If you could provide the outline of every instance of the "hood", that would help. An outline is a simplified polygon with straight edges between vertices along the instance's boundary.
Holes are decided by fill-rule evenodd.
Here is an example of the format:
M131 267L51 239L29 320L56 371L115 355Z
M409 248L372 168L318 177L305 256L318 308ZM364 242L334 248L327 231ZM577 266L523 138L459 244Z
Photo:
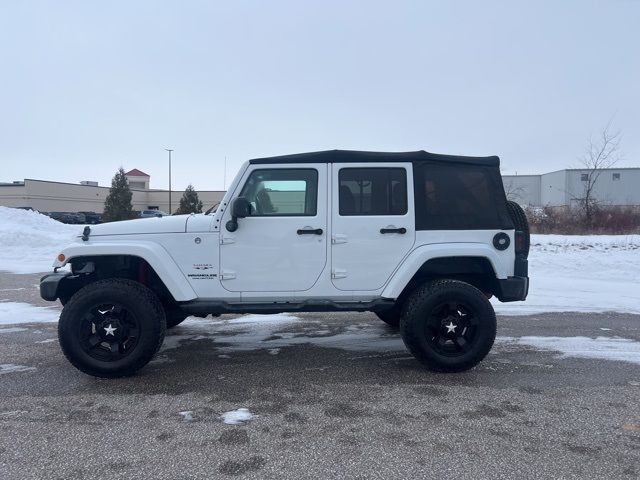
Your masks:
M91 225L91 236L119 235L138 234L169 233L184 233L186 230L186 225L189 215L179 215L175 216L170 216L138 219L114 222L96 225Z

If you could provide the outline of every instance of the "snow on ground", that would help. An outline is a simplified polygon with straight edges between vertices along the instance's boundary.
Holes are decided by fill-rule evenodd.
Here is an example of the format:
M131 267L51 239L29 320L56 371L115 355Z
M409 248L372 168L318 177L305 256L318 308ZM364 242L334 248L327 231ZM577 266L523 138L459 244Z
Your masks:
M23 332L21 331L26 331L29 329L16 327L14 328L0 328L0 334L12 333Z
M640 342L634 340L617 337L599 337L595 338L583 337L556 337L534 336L526 336L518 338L504 337L498 337L497 343L509 343L530 346L536 349L561 352L563 357L590 358L629 362L640 365Z
M0 364L0 375L4 374L30 371L34 371L37 369L34 367L27 366L12 364Z
M27 323L40 323L57 322L60 314L59 310L53 307L38 307L27 303L13 302L0 302L0 325L5 325Z
M501 303L493 298L492 302L498 314L508 315L523 315L547 312L596 312L613 311L640 314L640 235L591 236L532 235L529 263L530 289L526 302Z
M194 412L192 411L182 411L177 413L181 416L182 416L184 422L190 422L194 420L193 415Z
M236 425L242 425L247 422L253 419L254 415L246 408L239 408L239 409L223 413L221 416L221 418L225 424Z
M402 351L406 350L397 332L389 329L383 324L373 326L369 323L347 323L338 331L331 331L306 320L292 315L282 314L278 315L248 315L234 319L203 319L191 317L182 324L195 333L187 335L175 335L167 336L160 352L179 347L183 342L206 339L221 343L217 347L222 354L241 351L249 351L262 348L271 350L272 355L279 353L282 347L307 344L328 348L338 348L357 352L376 351ZM208 338L200 333L209 334Z
M339 329L332 332L319 323L289 315L249 315L232 320L218 319L187 319L179 328L190 333L168 334L169 344L162 347L161 352L180 347L185 342L207 339L218 352L226 352L217 356L224 359L232 358L234 353L261 350L265 350L271 355L275 349L280 353L283 348L304 345L332 348L355 352L368 352L372 356L395 356L402 355L411 358L397 332L390 329L383 324L360 323L346 324ZM640 341L618 337L589 337L523 336L521 337L496 337L496 351L507 349L512 345L533 347L534 350L559 352L563 357L575 357L628 362L640 365ZM357 356L352 358L364 358Z
M61 248L73 242L75 238L81 233L83 227L78 225L67 225L59 222L37 212L10 208L0 206L0 271L7 271L21 274L46 272L52 270L52 265L55 257L59 252Z

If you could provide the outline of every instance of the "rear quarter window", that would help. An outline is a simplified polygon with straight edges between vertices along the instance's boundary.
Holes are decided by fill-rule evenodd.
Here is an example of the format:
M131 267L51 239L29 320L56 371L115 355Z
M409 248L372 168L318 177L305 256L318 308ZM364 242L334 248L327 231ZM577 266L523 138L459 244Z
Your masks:
M449 165L423 162L425 163L414 164L414 180L416 223L416 230L491 229L501 229L514 228L506 208L506 199L499 170L494 167L465 164Z

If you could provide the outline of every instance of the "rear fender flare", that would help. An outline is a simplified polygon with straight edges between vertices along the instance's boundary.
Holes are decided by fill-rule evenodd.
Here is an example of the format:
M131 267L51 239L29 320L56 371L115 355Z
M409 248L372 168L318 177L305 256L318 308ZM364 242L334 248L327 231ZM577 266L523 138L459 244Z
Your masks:
M398 298L404 289L421 267L428 261L436 258L451 257L475 257L486 258L490 263L498 279L505 278L513 274L513 257L510 262L509 257L503 252L499 252L493 248L483 243L449 243L445 244L434 244L421 246L413 250L396 270L380 295L384 298Z

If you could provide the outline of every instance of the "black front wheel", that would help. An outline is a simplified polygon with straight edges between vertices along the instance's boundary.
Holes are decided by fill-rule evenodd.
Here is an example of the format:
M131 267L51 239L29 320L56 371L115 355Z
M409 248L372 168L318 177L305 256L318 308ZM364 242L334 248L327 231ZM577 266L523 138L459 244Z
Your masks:
M153 292L146 287L134 281L123 279L106 279L87 285L74 294L64 306L59 322L58 331L61 348L68 360L77 368L83 372L93 376L111 378L131 375L148 363L156 352L163 341L166 327L165 313L161 303Z
M494 343L496 332L496 319L494 310L485 295L479 290L467 283L455 280L439 280L426 283L413 292L406 303L402 315L400 325L403 341L412 354L424 365L431 370L445 372L460 372L472 368L485 358Z

